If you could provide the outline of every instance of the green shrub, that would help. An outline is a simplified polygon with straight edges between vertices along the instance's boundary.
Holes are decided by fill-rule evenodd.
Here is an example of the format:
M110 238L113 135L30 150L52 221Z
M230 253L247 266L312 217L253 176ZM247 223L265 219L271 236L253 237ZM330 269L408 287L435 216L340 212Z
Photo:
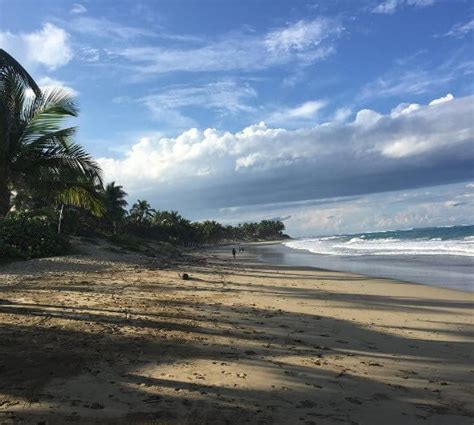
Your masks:
M118 235L112 235L108 237L108 240L114 244L128 250L141 252L147 244L143 239L136 236L125 234L120 234Z
M62 254L69 248L67 239L61 235L57 234L55 224L51 219L46 216L39 216L17 215L4 219L0 219L0 258L11 258L26 259L51 256Z

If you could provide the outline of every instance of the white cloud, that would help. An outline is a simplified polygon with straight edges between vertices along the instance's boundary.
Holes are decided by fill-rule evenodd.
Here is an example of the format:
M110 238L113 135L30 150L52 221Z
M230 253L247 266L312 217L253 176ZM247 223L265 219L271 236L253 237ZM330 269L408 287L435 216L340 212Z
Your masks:
M194 125L194 121L189 117L187 117L183 111L190 107L197 107L204 109L210 110L221 116L243 112L251 112L255 109L248 103L257 97L257 93L250 85L232 80L223 80L206 84L193 86L191 85L179 85L166 88L158 93L142 97L139 101L148 107L158 121L165 122L173 125L174 128L181 128L187 125Z
M66 25L73 31L91 37L89 36L108 38L121 41L143 37L152 37L156 36L156 32L143 28L129 26L115 23L105 18L95 18L84 16L79 16L63 24Z
M314 121L317 117L319 111L326 106L326 101L321 101L315 100L313 101L308 101L296 107L292 108L285 108L272 113L267 119L268 122L274 124L285 124L290 125L301 124L305 121Z
M292 25L269 32L265 38L265 44L270 52L304 52L320 45L326 38L336 36L343 31L343 27L337 23L328 19L319 18L312 21L299 21Z
M81 60L85 61L86 62L97 62L100 58L100 53L99 49L94 48L85 46L79 49L77 53L77 57Z
M415 111L419 110L421 105L417 104L413 104L401 103L403 104L399 104L396 108L392 109L391 113L391 117L395 118L401 115L404 115L409 114Z
M42 90L48 90L54 88L60 88L64 90L73 96L78 96L79 93L76 90L69 86L63 81L51 78L47 76L46 76L37 80L37 84L39 85Z
M197 41L195 46L188 47L152 46L128 47L115 52L134 64L135 71L144 74L153 74L177 71L200 72L204 71L253 70L265 69L274 66L296 61L300 63L311 63L325 58L335 51L335 42L343 31L342 25L337 21L324 18L319 18L312 21L300 21L294 24L279 28L259 36L252 33L231 33L221 39L206 42L202 41Z
M456 55L435 67L412 67L407 69L407 65L402 63L389 72L370 83L365 85L358 96L360 100L373 99L379 99L385 97L402 97L431 93L442 90L449 86L454 81L469 77L474 74L474 61L467 59L460 59Z
M407 71L392 74L379 78L374 82L367 85L362 89L361 96L362 99L396 96L419 94L423 94L443 86L450 82L455 78L454 71L436 73L436 72L421 70Z
M333 122L307 129L293 130L270 128L263 123L250 126L237 133L223 132L212 129L201 131L194 129L186 131L176 138L144 138L134 145L123 159L103 158L99 160L107 179L119 181L131 190L146 185L163 184L175 187L184 182L191 182L202 190L209 185L219 185L225 182L246 185L245 181L251 179L253 188L259 187L271 176L284 178L287 174L293 180L312 178L311 188L319 181L346 179L349 186L354 178L373 173L393 173L407 166L438 163L436 161L454 161L459 151L470 152L467 148L474 141L474 130L472 122L472 97L466 97L431 106L422 106L408 114L384 115L368 110L360 111L352 123ZM206 170L204 178L202 170Z
M429 104L431 106L436 105L447 102L451 101L455 98L454 97L451 93L449 93L445 96L437 99L432 100Z
M401 2L400 0L387 0L377 5L373 10L374 13L389 14L394 13L398 7Z
M341 107L336 110L333 116L333 121L338 122L344 122L351 116L353 112L351 108L347 107Z
M354 122L355 127L356 126L365 127L370 127L376 124L382 117L382 115L374 111L367 109L363 109L356 114L356 118Z
M373 13L384 14L393 14L399 9L405 6L426 7L435 4L437 0L385 0L375 6L372 10Z
M387 144L382 147L382 153L385 157L396 158L401 158L414 155L419 154L428 150L432 147L429 140L424 140L419 138L415 136L405 136L407 137L402 137Z
M446 207L456 207L460 205L462 205L462 203L458 201L450 200L451 201L446 201L445 204Z
M10 32L0 32L0 46L22 63L27 66L41 65L51 70L53 70L65 65L72 59L73 53L69 38L69 34L64 30L51 23L47 23L43 25L42 29L35 32L14 34Z
M73 14L81 14L87 12L87 8L83 5L78 3L74 3L72 8L70 12Z
M50 69L55 69L66 64L72 59L73 55L69 42L69 35L62 29L50 23L46 23L40 31L31 33L24 36L26 42L28 58L33 61L44 65Z
M445 34L447 36L455 37L460 38L464 37L473 31L474 31L474 19L471 19L471 20L465 23L459 23L453 26L450 31Z

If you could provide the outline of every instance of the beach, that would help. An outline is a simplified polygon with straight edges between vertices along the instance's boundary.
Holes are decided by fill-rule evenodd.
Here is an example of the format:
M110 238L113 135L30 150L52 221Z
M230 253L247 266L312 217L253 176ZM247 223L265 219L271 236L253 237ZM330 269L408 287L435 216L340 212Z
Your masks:
M83 245L81 254L0 265L0 424L306 424L472 424L474 419L473 398L473 293L354 274L259 262L250 248L233 260L230 246L188 252L180 258L148 257L116 250L106 245ZM190 280L182 280L182 273L189 273Z
M474 292L474 257L470 256L450 255L422 255L397 253L389 255L338 255L314 253L306 249L292 247L298 246L299 240L291 240L286 242L275 244L267 244L251 246L251 250L258 260L269 264L299 267L309 267L360 274L373 277L383 277L396 280L463 291Z

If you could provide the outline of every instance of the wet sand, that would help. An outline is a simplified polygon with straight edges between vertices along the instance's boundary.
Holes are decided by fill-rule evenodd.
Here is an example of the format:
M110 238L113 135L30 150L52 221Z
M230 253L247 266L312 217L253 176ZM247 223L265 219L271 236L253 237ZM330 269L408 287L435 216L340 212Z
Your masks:
M107 251L106 247L88 247L88 255L60 257L0 266L0 424L306 424L471 424L473 420L473 294L350 274L304 268L273 266L256 262L251 253L240 254L234 262L227 247L186 255L179 260L143 257ZM190 274L191 280L181 280L182 271Z

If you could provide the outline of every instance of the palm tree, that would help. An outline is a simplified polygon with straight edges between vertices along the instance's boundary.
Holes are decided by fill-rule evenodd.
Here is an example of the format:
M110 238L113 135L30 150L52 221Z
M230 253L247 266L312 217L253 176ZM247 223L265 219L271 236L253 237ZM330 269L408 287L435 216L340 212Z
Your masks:
M145 222L152 218L155 212L151 207L148 201L144 200L138 200L133 205L130 211L130 215L133 220L140 224Z
M152 223L168 227L177 226L184 218L176 211L156 211L153 216Z
M105 217L107 219L112 223L114 234L116 234L117 222L123 220L127 213L126 206L127 208L128 203L125 199L127 193L123 189L122 185L115 185L115 181L111 183L107 184L103 192L104 203L106 208L106 212Z
M3 81L4 75L11 73L17 74L17 78L21 79L24 85L28 87L38 96L41 94L41 90L33 79L23 67L11 56L7 52L0 48L0 80Z
M101 169L88 153L79 145L72 142L75 131L74 127L63 127L62 123L68 118L77 116L78 110L70 94L60 88L55 88L42 92L34 81L19 63L4 50L0 49L0 217L4 216L11 210L12 192L17 191L41 193L46 192L57 205L66 204L86 208L96 215L103 214L104 207L94 187L101 182Z

